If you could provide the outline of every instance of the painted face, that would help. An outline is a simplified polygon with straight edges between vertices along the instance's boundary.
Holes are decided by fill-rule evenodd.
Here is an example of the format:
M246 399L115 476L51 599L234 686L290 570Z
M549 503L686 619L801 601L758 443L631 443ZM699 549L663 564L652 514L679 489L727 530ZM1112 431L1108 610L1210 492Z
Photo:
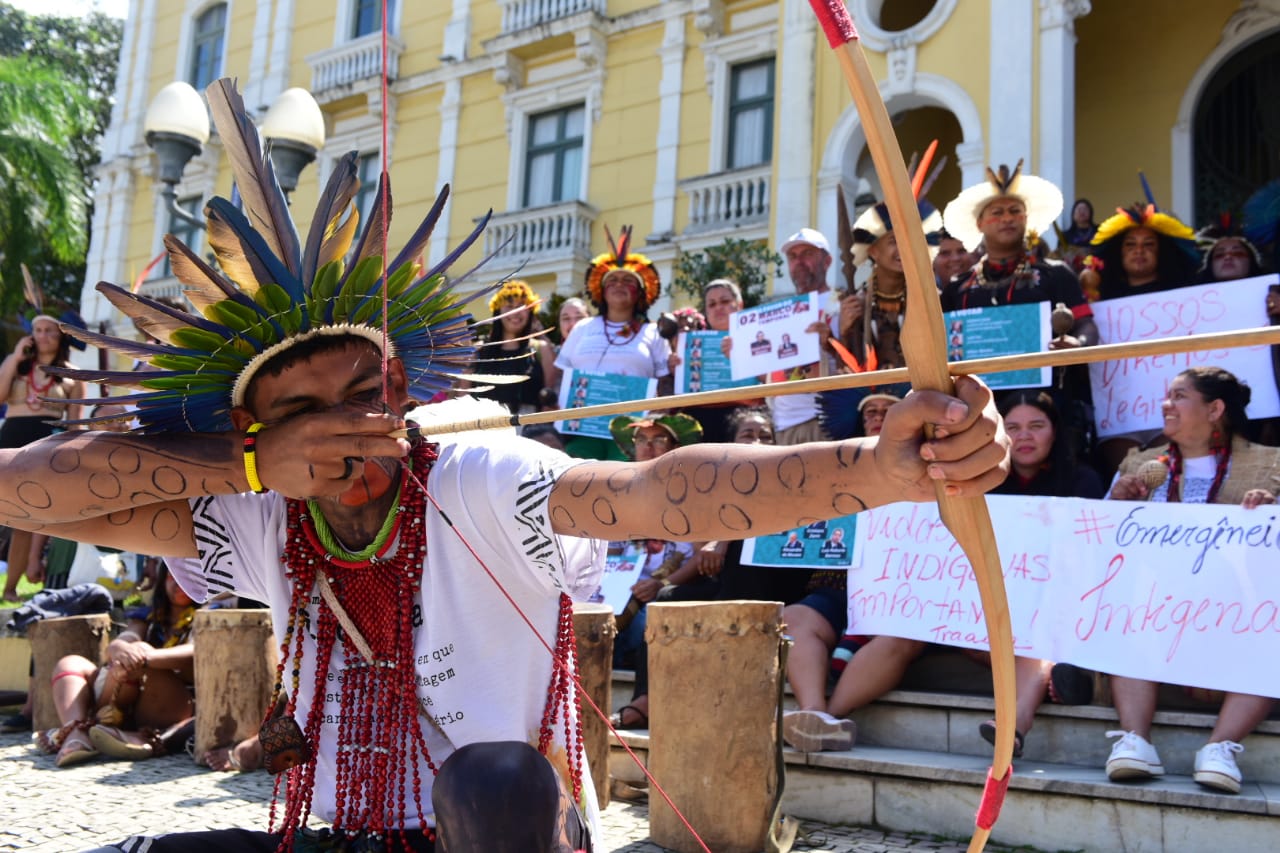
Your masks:
M767 444L771 445L775 443L774 433L772 428L764 417L759 415L752 415L741 419L733 438L734 443L747 444Z
M1020 468L1034 469L1041 465L1049 457L1055 437L1055 432L1050 417L1037 407L1025 404L1014 407L1004 418L1004 425L1011 442L1011 459L1014 465Z
M726 287L717 286L708 290L705 295L705 315L711 329L718 331L728 331L730 314L743 308L741 301L734 296L733 291Z
M371 343L356 341L346 345L324 350L288 366L277 375L260 372L250 385L246 409L237 409L232 414L243 419L244 414L269 426L300 415L338 410L375 413L383 410L384 396L380 354ZM354 479L351 488L336 498L319 498L327 502L337 501L344 506L358 506L381 497L392 486L399 473L398 460L382 457L367 457L362 473ZM392 412L404 412L408 404L407 383L402 364L393 358L389 363L387 404ZM248 425L236 422L241 429Z
M1214 279L1218 281L1234 280L1248 276L1250 268L1251 254L1243 241L1238 238L1223 238L1213 245L1210 256L1210 268Z
M934 259L933 266L935 274L940 280L946 282L965 271L970 265L970 257L961 241L953 238L943 238L940 243L938 252Z
M1020 199L1009 197L994 199L983 209L978 218L978 226L989 247L1005 247L1021 244L1025 235L1027 223L1027 214L1025 205Z
M1141 281L1153 279L1157 275L1159 243L1156 233L1147 227L1136 227L1126 233L1121 243L1121 254L1122 268L1131 281L1136 280Z
M893 402L886 400L872 400L863 407L862 413L865 435L870 436L879 435L883 427L885 418Z
M671 434L663 427L654 425L637 428L634 433L636 461L641 462L657 458L675 448L677 443Z
M569 333L577 322L584 318L587 314L575 303L564 303L561 308L558 319L562 341L566 339Z
M1221 400L1208 401L1194 386L1190 378L1185 376L1177 376L1170 384L1162 409L1164 420L1163 433L1171 440L1185 446L1207 445L1212 432L1219 423L1225 406Z
M876 241L868 250L868 255L877 267L896 273L901 273L903 269L899 250L897 245L895 232L890 231Z
M602 283L603 292L607 301L634 304L638 298L639 286L635 278L631 273L623 271L615 271L607 274Z
M806 243L802 243L791 246L786 253L788 272L797 293L808 293L822 290L825 286L825 276L831 261L830 255L817 247Z

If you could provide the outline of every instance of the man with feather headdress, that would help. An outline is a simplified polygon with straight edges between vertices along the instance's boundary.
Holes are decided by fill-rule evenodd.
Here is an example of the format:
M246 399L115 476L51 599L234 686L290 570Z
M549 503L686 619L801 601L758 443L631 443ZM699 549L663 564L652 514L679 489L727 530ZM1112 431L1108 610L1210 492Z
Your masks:
M65 371L87 381L133 385L137 433L80 432L1 452L0 523L176 558L173 574L195 599L229 589L269 602L281 655L274 709L259 732L268 768L285 775L270 831L222 830L129 840L107 851L291 850L591 851L598 812L583 755L574 689L571 593L589 586L605 540L628 538L699 540L756 536L898 500L933 500L936 480L956 495L978 495L1004 479L1008 448L986 388L972 378L959 380L955 397L924 391L895 406L878 441L817 444L802 448L681 448L650 464L578 461L507 433L451 433L439 420L476 423L476 412L453 416L449 404L410 410L411 404L453 384L473 355L473 325L444 269L478 237L484 222L438 267L424 273L415 264L444 205L444 193L395 259L384 262L382 245L391 207L385 174L371 218L357 241L351 202L358 188L355 153L338 160L304 244L298 238L279 187L233 85L219 80L207 92L246 210L214 198L205 211L220 272L170 235L170 262L200 313L188 314L105 283L98 289L161 343L139 343L78 331L80 338L151 361L158 372ZM944 426L946 437L924 442L925 423ZM306 825L311 815L332 825L318 837Z

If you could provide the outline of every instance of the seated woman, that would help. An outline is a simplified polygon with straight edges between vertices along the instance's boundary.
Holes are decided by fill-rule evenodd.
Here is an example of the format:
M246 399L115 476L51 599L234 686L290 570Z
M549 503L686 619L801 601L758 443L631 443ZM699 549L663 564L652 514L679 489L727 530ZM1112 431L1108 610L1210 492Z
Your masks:
M1092 468L1076 459L1069 442L1058 441L1062 420L1050 396L1044 392L1033 390L1010 392L998 407L1011 442L1011 469L1004 483L992 490L994 494L1032 495L1100 499L1106 493L1098 474ZM1017 690L1016 726L1014 756L1021 756L1025 736L1032 728L1036 711L1045 698L1053 665L1051 661L1018 656L1014 659ZM980 724L980 733L988 742L995 743L995 721ZM989 653L973 652L974 657L989 663Z
M619 632L615 641L615 666L623 663L625 658L633 656L636 673L635 687L631 701L611 717L612 725L630 728L646 728L648 723L647 672L647 649L643 641L647 603L653 601L664 588L673 584L672 575L692 557L694 547L689 543L648 539L643 542L646 561L639 580L632 586L632 595L619 619ZM685 414L667 414L654 417L635 417L619 416L611 421L610 430L622 452L639 463L656 459L677 447L697 442L701 436L701 428L697 421Z
M39 735L37 742L46 752L57 752L56 766L63 767L80 763L101 753L115 758L142 759L183 747L194 717L193 656L190 634L196 606L163 566L150 607L129 612L128 628L108 645L106 661L100 666L76 654L58 660L52 676L53 699L62 727Z
M1280 469L1280 449L1253 444L1240 436L1248 421L1245 411L1252 394L1232 373L1216 367L1197 367L1180 372L1170 385L1163 404L1165 445L1140 453L1132 453L1122 464L1109 494L1110 499L1167 502L1237 504L1248 508L1275 503ZM1118 714L1120 729L1106 733L1108 737L1118 737L1106 765L1107 777L1113 781L1143 779L1163 775L1164 769L1155 747L1149 741L1159 685L1155 682L1113 675L1111 681L1114 708ZM1202 785L1230 793L1239 793L1242 779L1234 755L1244 750L1240 743L1271 711L1274 698L1227 692L1207 744L1195 754L1193 779Z

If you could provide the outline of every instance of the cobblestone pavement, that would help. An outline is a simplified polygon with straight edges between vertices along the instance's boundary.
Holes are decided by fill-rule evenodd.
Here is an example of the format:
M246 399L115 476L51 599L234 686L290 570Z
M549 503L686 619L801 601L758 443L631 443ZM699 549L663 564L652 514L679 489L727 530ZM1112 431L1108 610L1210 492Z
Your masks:
M265 827L273 780L264 771L245 774L215 773L197 766L186 756L170 756L132 763L99 759L62 770L30 743L29 735L0 735L0 851L32 851L36 853L72 853L136 834L229 827ZM961 853L966 846L958 841L869 828L806 823L803 828L808 838L794 849L835 853ZM642 805L614 801L603 814L604 844L600 848L608 853L661 853L664 849L648 841L647 809ZM1009 850L989 845L988 850Z

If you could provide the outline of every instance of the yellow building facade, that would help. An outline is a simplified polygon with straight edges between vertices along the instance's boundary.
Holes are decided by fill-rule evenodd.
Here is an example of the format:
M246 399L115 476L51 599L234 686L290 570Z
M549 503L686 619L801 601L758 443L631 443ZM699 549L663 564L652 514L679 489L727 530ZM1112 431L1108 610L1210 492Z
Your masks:
M488 209L495 213L483 241L458 263L461 270L497 251L478 284L516 273L544 294L578 292L590 257L605 247L604 226L634 225L636 248L653 258L667 281L677 252L696 250L730 237L762 240L774 246L806 224L835 236L837 186L858 206L879 194L860 123L831 52L804 0L393 0L387 25L387 97L382 96L381 0L130 0L111 127L103 139L83 312L91 322L114 322L109 307L91 288L97 281L130 282L160 250L165 231L189 235L159 201L143 121L152 97L174 79L201 86L217 76L237 77L248 107L259 117L283 90L298 85L312 92L324 112L327 140L291 198L302 229L336 157L359 150L368 204L386 143L395 206L391 246L404 239L446 183L454 192L427 259L440 259ZM1066 198L1090 197L1099 214L1141 198L1136 172L1144 171L1161 206L1198 225L1209 211L1239 203L1248 189L1280 174L1275 98L1261 95L1280 55L1280 0L1037 0L847 0L907 154L937 138L949 162L930 195L939 208L992 164L1017 162L1060 185ZM199 211L208 195L231 193L229 172L215 137L187 167L177 193L184 208ZM175 294L178 288L161 265L143 292Z

